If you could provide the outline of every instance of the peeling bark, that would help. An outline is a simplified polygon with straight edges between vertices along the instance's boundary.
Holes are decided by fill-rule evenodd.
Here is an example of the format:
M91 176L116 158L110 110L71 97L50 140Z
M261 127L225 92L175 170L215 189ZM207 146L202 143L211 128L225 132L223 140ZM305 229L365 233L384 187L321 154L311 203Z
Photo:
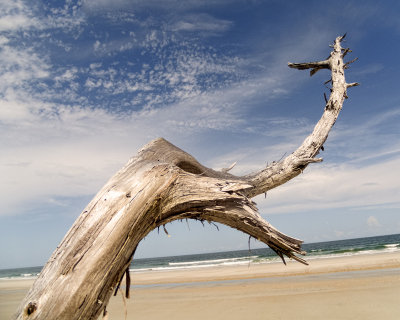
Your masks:
M351 50L341 48L342 37L338 37L328 59L318 62L294 64L289 62L289 67L299 69L311 69L311 76L321 69L331 69L332 85L330 97L326 101L324 113L312 132L292 154L256 173L245 176L235 176L228 173L232 166L217 172L202 165L193 157L162 138L156 139L145 146L118 172L110 179L83 211L52 255L20 306L15 319L97 319L102 312L106 314L106 306L113 292L118 288L123 275L129 266L137 245L150 231L178 219L191 219L221 223L244 232L268 245L284 260L284 256L306 264L305 260L297 255L305 255L301 248L302 241L283 234L262 218L251 198L278 186L300 174L311 163L323 161L315 157L323 146L347 96L347 88L358 84L345 82L344 69L349 66L343 62L343 57Z

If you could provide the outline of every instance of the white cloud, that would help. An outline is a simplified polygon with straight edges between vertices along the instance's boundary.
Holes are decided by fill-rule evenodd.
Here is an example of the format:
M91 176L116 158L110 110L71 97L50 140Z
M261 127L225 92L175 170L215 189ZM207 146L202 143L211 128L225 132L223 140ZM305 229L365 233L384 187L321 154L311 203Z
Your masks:
M34 97L22 87L13 94L9 94L1 102L4 107L0 113L0 118L7 125L2 128L4 142L2 146L5 155L0 162L0 175L5 177L0 187L5 200L0 204L0 214L14 214L35 203L58 197L73 197L95 193L107 179L145 143L158 136L168 136L175 143L179 143L183 136L193 136L199 133L205 133L208 129L231 131L245 130L246 124L242 117L243 110L239 109L242 99L249 99L248 95L240 94L247 85L254 86L243 81L236 86L225 89L208 91L195 95L190 94L181 99L162 108L144 108L137 111L128 110L121 115L104 109L94 108L87 104L64 104L52 102L51 91L48 97L49 101ZM94 89L102 84L103 78L106 74L115 74L112 70L105 72L101 64L92 64L89 73L98 76L94 81L88 79L86 84ZM61 73L56 82L73 82L80 72L77 68L70 68ZM277 84L270 82L268 90L273 90ZM143 82L138 81L139 85L143 86ZM22 198L17 194L25 194ZM279 123L285 122L282 118Z
M265 140L255 146L237 147L234 152L210 159L209 163L216 168L226 167L237 160L236 174L248 173L265 166L267 161L277 160L287 152L292 152L311 129L310 120L267 116L246 118L248 105L261 100L266 103L275 97L285 96L295 80L289 79L288 72L277 66L295 51L307 55L320 54L319 43L326 42L326 32L298 39L294 45L275 43L276 47L267 51L268 59L262 54L251 59L244 59L187 41L180 42L167 33L164 26L156 30L146 25L141 36L135 34L134 38L111 41L92 40L94 50L100 55L140 48L140 53L156 61L152 68L139 60L130 62L129 67L116 65L108 66L106 62L92 62L82 67L53 67L49 56L37 47L21 47L4 35L0 39L0 87L2 94L0 111L3 156L0 163L1 176L7 176L0 188L5 200L1 205L1 213L17 212L19 205L25 206L33 201L58 196L72 197L96 192L97 188L143 144L158 136L167 136L176 144L184 137L196 137L197 133L206 134L210 129L246 135L258 134ZM280 187L278 192L269 192L266 202L260 202L262 212L277 213L342 206L359 207L383 205L398 206L399 184L392 174L396 169L395 159L363 167L349 163L342 165L313 165L291 183ZM77 18L71 25L79 28L85 21L78 8L71 5L54 11L55 17L50 20L35 18L30 26L26 20L31 15L22 2L16 1L15 10L21 17L14 26L8 26L7 16L3 25L14 30L18 28L59 28L68 33L67 23ZM216 19L209 14L175 16L174 31L227 31L232 25L229 21ZM345 155L349 154L348 136L354 133L352 128L330 136ZM365 134L388 119L399 115L394 112L381 116L357 128L359 133ZM92 107L95 103L84 95L89 94L110 99L100 102L97 108ZM118 112L106 110L110 100L118 100ZM354 147L353 161L362 159L360 148ZM52 80L63 89L58 91L42 80ZM126 3L125 1L98 1L111 6ZM379 154L392 152L385 143ZM264 68L269 70L260 75L256 72ZM364 161L368 155L366 147L363 153ZM249 69L259 70L250 75ZM290 78L298 79L290 72Z
M57 9L53 8L52 10L52 15L41 15L43 10L38 3L29 3L19 0L15 0L11 1L3 0L0 4L1 13L0 18L0 31L10 32L23 31L28 32L31 30L44 30L50 28L59 28L69 32L79 33L79 27L85 22L85 18L80 9L80 6L75 4L66 2L65 5Z
M95 81L92 79L88 78L85 83L85 86L89 88L90 89L97 88L101 86L102 86L102 81L103 80L99 79L96 81Z
M290 182L277 188L268 192L267 198L264 202L263 197L259 197L260 211L267 214L280 213L313 211L334 208L348 208L369 210L379 207L396 208L400 208L400 182L392 172L396 172L400 158L397 158L358 168L348 164L338 165L331 165L317 164L310 167L302 174Z
M122 117L104 110L85 107L64 105L53 105L37 101L20 101L16 96L4 110L12 109L15 115L20 112L19 128L10 126L6 128L8 143L3 145L5 154L0 165L0 169L9 180L4 180L2 194L6 195L2 205L2 213L11 213L8 208L18 208L37 199L51 198L55 196L68 197L94 193L110 175L122 165L141 145L158 136L167 136L178 145L182 135L189 136L211 129L229 131L246 130L246 122L236 107L241 104L239 93L231 89L200 95L161 109L150 109L127 113ZM302 174L289 183L269 192L265 201L262 196L257 200L262 213L282 213L345 207L355 208L400 207L400 183L393 174L397 169L399 157L362 167L345 164L320 164L312 165ZM238 161L236 174L245 174L259 169L265 165L267 161L277 160L285 154L293 151L305 136L311 126L294 119L266 119L266 123L276 123L275 127L270 128L271 134L283 137L283 141L269 140L270 144L261 148L252 146L237 149L230 154L220 155L208 161L215 168L228 167L233 161ZM22 191L25 195L23 200L15 195ZM39 114L31 110L46 110ZM23 186L16 182L24 180ZM31 148L25 147L28 142Z
M74 67L71 68L66 70L65 71L62 75L58 76L57 76L53 79L57 82L59 81L61 82L68 81L66 82L76 79L78 71L78 68Z
M231 28L233 24L231 21L220 19L215 18L208 14L199 14L195 15L191 14L183 17L178 21L173 24L171 28L174 31L187 31L191 32L198 31L203 31L207 32L216 33L224 32Z
M8 87L22 86L24 82L47 77L49 74L49 69L50 67L46 61L46 57L40 57L33 48L28 48L23 50L7 44L2 46L0 49L0 59L2 63L0 65L0 91L5 92Z
M19 0L10 1L4 0L0 2L0 7L1 11L0 20L0 32L10 32L23 30L28 29L32 27L38 27L40 23L37 19L23 2Z
M371 114L363 114L361 119L354 119L360 123L354 124L347 124L339 123L340 130L334 130L330 136L328 142L334 146L337 154L339 154L348 161L350 161L353 165L358 166L375 161L394 156L400 151L400 142L397 138L399 133L397 123L400 118L400 113L399 108L391 108L379 113Z
M15 123L21 121L28 121L32 118L28 106L15 100L0 99L0 120L3 124L6 123Z
M158 136L164 136L168 132L175 132L176 137L184 131L187 133L193 130L203 130L210 127L228 127L235 119L228 113L215 111L217 119L209 123L210 116L202 112L196 112L196 103L174 105L164 109L134 112L129 116L122 117L104 110L85 107L51 104L33 100L24 101L15 96L12 101L2 101L1 115L3 120L9 120L9 124L2 129L2 146L3 154L0 164L0 174L3 178L0 188L5 200L0 204L0 214L12 214L33 203L58 196L71 197L95 193L112 173L119 168L141 145ZM177 127L170 130L171 121L182 121L182 128ZM38 114L35 110L43 110Z
M12 15L4 16L0 17L0 32L3 31L16 31L16 30L29 28L37 24L37 21L26 16L17 14L16 15Z
M205 2L204 1L192 0L181 1L179 0L166 0L162 1L156 0L112 0L114 1L106 0L83 0L84 7L88 10L119 10L123 8L139 8L137 9L150 8L167 9L173 8L177 11L184 11L202 7L206 6L208 7L215 6L219 6L231 3L237 2L241 2L244 0L209 0Z
M377 218L373 216L369 216L367 220L367 225L372 228L374 228L381 227L381 225Z
M101 45L101 42L98 40L97 39L93 45L93 47L94 51L98 51Z
M239 107L259 95L273 98L285 79L285 75L264 76L242 81L228 87L199 92L196 86L194 75L221 69L227 72L234 72L234 61L228 60L218 63L206 57L190 56L175 68L171 69L179 80L187 84L179 87L170 95L178 98L175 102L160 108L144 108L138 111L126 111L123 116L101 109L95 109L86 103L79 105L62 104L51 102L52 97L49 91L48 102L33 97L22 87L2 101L5 107L1 116L3 120L8 119L10 125L4 128L7 133L7 142L3 146L6 155L0 164L2 175L7 177L1 187L6 200L1 204L1 214L13 214L35 202L58 197L71 197L95 193L109 176L123 164L141 145L158 136L168 136L174 143L178 143L182 135L191 136L209 129L249 133L250 126L243 117L244 111ZM291 118L260 119L259 128L254 129L254 123L250 122L252 129L270 137L282 136L285 144L276 145L273 139L271 145L257 150L240 149L233 154L217 159L211 159L210 163L225 167L234 161L245 159L238 166L245 170L259 169L257 158L261 161L263 156L272 154L273 158L266 157L265 161L277 160L287 151L292 151L296 144L288 138L296 136L304 137L310 125L307 120L290 119ZM143 70L148 73L149 79L141 78L141 74L133 74L128 81L118 77L120 72L115 69L104 69L99 62L84 70L73 68L64 70L56 80L73 82L80 73L88 72L91 78L87 78L86 85L93 90L100 87L107 81L112 83L110 89L117 90L122 86L123 90L152 90L168 73L168 68L159 73L158 78L144 65ZM272 200L268 197L268 209L272 207L277 212L283 212L304 206L299 195L313 188L313 175L310 180L306 180L299 189L294 190L293 202ZM332 174L318 172L323 175L314 179L324 184L317 189L325 190L325 185L333 185L337 182L329 180ZM36 63L36 67L47 71L47 64L39 60L34 61L26 58L24 64ZM165 102L166 97L160 98L153 92L147 101L150 105L158 101ZM193 63L190 69L186 69L184 61ZM29 80L29 76L25 77L21 76L21 81ZM13 126L18 118L18 127ZM27 58L27 53L20 53ZM18 165L23 158L23 165ZM33 59L39 59L32 54ZM18 197L22 193L24 198Z

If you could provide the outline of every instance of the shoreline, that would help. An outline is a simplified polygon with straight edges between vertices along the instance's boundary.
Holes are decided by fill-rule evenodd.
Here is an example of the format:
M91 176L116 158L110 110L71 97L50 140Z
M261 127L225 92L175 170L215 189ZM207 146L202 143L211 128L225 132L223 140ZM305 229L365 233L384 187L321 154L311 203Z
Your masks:
M248 265L222 266L164 271L130 272L133 285L160 284L169 283L202 282L209 280L214 281L235 280L257 278L300 276L310 274L319 274L368 270L375 270L396 268L400 268L400 252L393 252L389 253L378 253L349 256L329 257L311 259L308 266L292 260L287 261L285 266L281 261L270 263L252 263Z
M393 252L329 258L311 259L308 266L292 261L288 261L286 267L282 262L233 266L221 266L205 268L167 271L131 272L131 299L127 300L128 319L158 319L162 317L169 319L243 319L247 318L258 319L272 318L285 319L321 319L322 313L325 319L397 319L400 311L398 300L400 293L400 252ZM7 279L0 282L0 319L10 319L35 279ZM125 319L124 303L119 293L117 297L112 297L107 308L111 319ZM123 280L121 288L126 288ZM269 317L263 317L267 312Z

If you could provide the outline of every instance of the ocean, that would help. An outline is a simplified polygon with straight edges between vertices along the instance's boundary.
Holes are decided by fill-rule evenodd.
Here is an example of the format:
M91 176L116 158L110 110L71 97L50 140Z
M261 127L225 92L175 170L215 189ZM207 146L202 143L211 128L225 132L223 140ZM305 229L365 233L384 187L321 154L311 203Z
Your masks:
M131 272L146 272L150 271L154 272L184 269L188 269L247 264L272 263L280 261L280 259L270 248L222 252L174 256L153 258L139 259L133 259L130 268ZM303 244L303 249L307 251L306 260L311 261L316 258L322 258L359 255L400 251L400 234L334 241L314 243L307 243ZM40 273L42 266L8 269L0 269L0 280L15 279L23 279L34 278Z

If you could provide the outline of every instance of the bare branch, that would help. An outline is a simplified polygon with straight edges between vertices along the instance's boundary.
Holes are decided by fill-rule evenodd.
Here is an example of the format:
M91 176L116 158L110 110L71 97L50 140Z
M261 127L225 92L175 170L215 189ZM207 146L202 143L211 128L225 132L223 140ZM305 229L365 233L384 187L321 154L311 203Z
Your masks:
M221 172L226 173L230 171L230 170L234 168L234 166L238 163L236 162L232 163L228 168L225 168L221 169Z
M329 64L329 60L323 60L325 61L320 61L304 63L290 63L289 61L288 65L290 68L294 68L300 70L312 69L317 68L322 68L329 69L330 65Z
M330 96L326 104L324 112L321 118L316 125L312 133L308 136L297 150L283 160L276 163L259 172L252 175L246 176L247 181L254 185L254 188L244 192L250 197L263 193L282 184L298 175L311 162L307 160L315 157L327 139L330 130L334 124L342 108L344 100L347 96L346 89L350 86L354 86L355 84L346 84L344 70L341 42L345 36L336 38L330 57L326 60L318 62L311 63L289 64L289 67L293 67L301 70L311 68L315 68L328 65L331 72L331 78L332 86ZM305 163L301 171L297 165L302 158Z
M323 61L312 62L306 63L288 63L288 65L290 68L294 68L299 70L312 69L310 72L310 76L312 76L318 71L322 69L330 69L329 60L325 60Z
M353 51L349 49L351 48L346 48L341 50L343 51L342 55L342 59L343 58L350 52L351 52Z
M358 57L357 57L352 60L344 64L344 68L347 69L349 65L353 63L358 60Z
M360 84L356 82L352 83L350 83L346 84L347 88L357 86L361 85Z

